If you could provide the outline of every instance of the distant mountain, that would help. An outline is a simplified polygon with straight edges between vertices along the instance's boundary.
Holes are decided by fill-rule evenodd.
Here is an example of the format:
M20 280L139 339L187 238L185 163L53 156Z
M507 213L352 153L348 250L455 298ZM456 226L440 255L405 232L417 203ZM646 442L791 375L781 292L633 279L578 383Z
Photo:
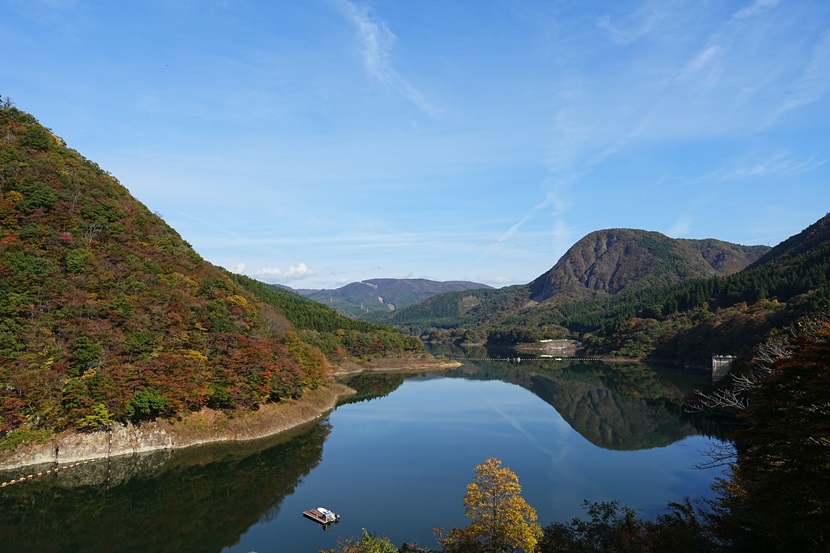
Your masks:
M571 302L612 297L623 292L682 282L705 277L734 274L757 260L771 248L764 246L743 246L712 239L701 240L673 239L656 232L631 229L607 229L589 233L568 250L551 269L528 284L496 290L480 290L442 294L401 310L387 319L389 323L424 330L433 324L443 328L455 326L481 326L506 317L532 312L538 308Z
M675 283L691 279L736 273L758 259L771 248L764 246L743 246L712 239L698 240L670 238L657 232L629 229L607 229L590 233L572 246L552 268L529 284L529 300L536 302L554 301L558 302L612 296L626 290Z
M403 279L380 278L351 283L333 290L296 290L296 292L318 302L328 306L343 314L356 318L372 320L396 310L413 304L424 299L443 293L476 289L490 289L491 287L484 284L464 281L451 281L441 282L424 279Z

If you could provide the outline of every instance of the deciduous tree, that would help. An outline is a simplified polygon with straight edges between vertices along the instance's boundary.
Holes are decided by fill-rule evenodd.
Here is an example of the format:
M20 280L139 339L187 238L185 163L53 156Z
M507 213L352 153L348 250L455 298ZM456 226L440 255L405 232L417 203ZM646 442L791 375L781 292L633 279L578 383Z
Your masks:
M532 553L542 532L537 522L536 511L523 499L517 476L511 469L501 466L501 461L491 457L483 464L476 467L474 480L468 485L464 500L466 514L471 520L470 526L462 529L452 529L447 537L442 540L445 550L451 552L460 552L473 551L485 553L513 552L519 550Z

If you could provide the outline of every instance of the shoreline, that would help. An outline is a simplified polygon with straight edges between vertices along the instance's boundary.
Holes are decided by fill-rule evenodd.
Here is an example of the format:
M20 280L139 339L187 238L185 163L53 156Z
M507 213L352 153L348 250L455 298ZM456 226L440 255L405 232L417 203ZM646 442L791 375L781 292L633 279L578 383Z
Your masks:
M178 420L158 420L140 424L114 424L110 428L88 433L78 433L68 430L54 436L45 443L24 445L0 457L0 471L9 472L46 464L64 465L146 453L162 450L176 450L217 443L250 442L279 435L324 418L335 408L340 399L357 393L352 389L337 382L331 382L305 394L302 398L263 405L256 411L228 414L206 408Z
M406 372L439 371L458 366L457 362L433 358L419 359L398 359L382 358L372 362L361 364L354 363L336 364L332 374L333 380L303 395L300 399L262 405L258 410L241 413L226 413L206 408L177 420L158 420L140 424L114 424L110 428L88 433L78 433L70 429L55 435L44 443L27 444L12 451L0 452L0 472L11 472L41 465L65 465L166 450L177 450L210 444L248 442L274 437L320 420L333 411L341 399L354 395L357 391L335 380L339 377L366 372Z

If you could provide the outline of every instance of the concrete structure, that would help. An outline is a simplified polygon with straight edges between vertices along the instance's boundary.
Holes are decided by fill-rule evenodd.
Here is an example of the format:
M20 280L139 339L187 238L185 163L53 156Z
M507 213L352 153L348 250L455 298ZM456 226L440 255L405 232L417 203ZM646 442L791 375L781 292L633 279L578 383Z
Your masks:
M720 355L712 354L712 374L713 382L717 382L727 375L730 371L732 362L738 357L730 355Z

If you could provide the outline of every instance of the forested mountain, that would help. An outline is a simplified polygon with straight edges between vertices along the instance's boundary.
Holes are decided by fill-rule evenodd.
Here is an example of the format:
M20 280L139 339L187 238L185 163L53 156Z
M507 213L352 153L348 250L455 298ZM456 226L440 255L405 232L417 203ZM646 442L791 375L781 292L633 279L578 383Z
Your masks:
M776 264L780 266L785 263L787 258L794 258L813 249L823 247L830 239L830 213L798 234L789 238L773 248L751 265L751 269L768 264Z
M613 351L635 356L650 355L700 360L713 352L745 353L762 341L768 332L781 330L796 319L822 308L830 298L830 214L775 248L756 263L734 275L691 280L680 284L657 287L622 294L607 300L563 304L557 307L557 321L574 335L582 337L595 352Z
M552 301L559 302L610 296L627 290L674 283L695 278L732 274L746 267L770 249L765 246L743 246L712 239L701 240L673 239L657 232L629 229L607 229L590 233L573 245L550 270L530 283L530 299L537 302Z
M362 356L421 349L418 341L393 330L342 317L314 302L226 272L204 261L169 225L139 202L112 176L71 148L32 117L7 102L0 105L0 382L0 447L10 448L23 439L67 427L93 427L113 421L136 420L179 414L204 407L248 409L268 401L297 396L326 380L333 357L353 355Z
M353 317L366 320L382 320L383 316L390 312L413 304L429 297L448 292L492 288L483 284L464 281L451 281L441 282L424 279L403 279L379 278L356 282L331 290L296 290L299 294L329 306L340 313Z
M438 296L401 310L389 316L386 321L419 332L432 328L471 327L491 327L527 314L548 312L552 305L585 300L608 298L622 292L681 282L702 277L735 273L761 257L769 248L765 246L741 246L712 239L704 240L672 239L656 232L630 229L606 229L588 234L569 249L551 269L526 285L514 286L495 291L480 291L460 292Z
M712 353L747 353L769 332L782 328L822 305L830 296L830 216L826 216L813 225L764 254L766 247L744 247L713 240L683 241L668 239L659 234L640 231L603 231L589 235L574 246L553 269L530 284L498 290L461 292L437 296L394 313L388 320L415 333L427 335L430 339L470 342L510 343L531 342L545 338L570 338L583 342L588 353L635 357L658 357L703 365Z

